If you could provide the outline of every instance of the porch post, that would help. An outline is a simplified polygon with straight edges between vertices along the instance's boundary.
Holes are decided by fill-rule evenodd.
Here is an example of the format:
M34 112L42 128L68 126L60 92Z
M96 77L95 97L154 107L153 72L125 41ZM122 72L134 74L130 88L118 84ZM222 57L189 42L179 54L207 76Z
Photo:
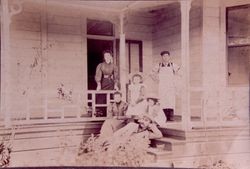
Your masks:
M4 117L4 123L5 127L9 127L10 125L10 119L11 117L9 107L9 99L8 94L9 96L9 89L8 91L9 83L8 85L9 79L7 79L7 78L9 71L9 38L10 20L10 16L8 6L8 0L1 0L1 113L3 113Z
M120 83L121 91L123 94L123 98L125 101L126 95L126 71L125 73L126 67L126 60L125 47L126 47L124 28L124 12L121 12L120 17L120 41L119 46L120 50L119 51L119 58L120 74Z
M181 10L181 61L183 74L182 77L183 83L182 102L182 129L186 130L190 130L191 129L190 122L190 114L190 80L189 76L190 73L189 68L190 64L189 59L189 13L191 6L191 0L182 0L181 2L180 0Z
M11 17L21 12L22 10L22 1L16 1L13 3L9 5L10 0L1 0L1 113L3 113L4 117L4 123L5 127L7 127L11 126L11 102L10 98L11 100L10 94L11 96L10 83L10 54L10 29Z

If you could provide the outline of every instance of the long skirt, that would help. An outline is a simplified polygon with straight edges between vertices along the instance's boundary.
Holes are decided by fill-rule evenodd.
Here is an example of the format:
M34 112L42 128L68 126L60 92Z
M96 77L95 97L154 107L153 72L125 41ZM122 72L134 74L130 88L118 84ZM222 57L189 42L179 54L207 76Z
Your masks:
M114 80L111 78L102 78L101 85L101 89L104 90L114 90Z
M130 115L140 115L146 112L147 103L144 99L142 102L140 102L137 104L133 106L129 105L128 108L127 113L125 114Z

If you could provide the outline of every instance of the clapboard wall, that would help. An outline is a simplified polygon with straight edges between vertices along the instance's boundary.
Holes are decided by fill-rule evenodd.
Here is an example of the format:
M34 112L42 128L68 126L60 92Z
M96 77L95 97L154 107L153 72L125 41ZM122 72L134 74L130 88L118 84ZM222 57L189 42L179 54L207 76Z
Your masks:
M23 4L23 9L20 14L13 16L11 26L11 64L9 76L11 86L9 87L11 95L10 105L13 118L24 118L28 116L31 118L40 118L46 116L49 118L59 118L63 112L60 110L64 109L64 116L70 116L75 117L84 112L81 108L82 104L86 98L87 64L87 46L86 23L86 18L91 18L103 20L111 19L111 22L114 22L113 18L114 14L109 12L101 13L95 10L89 11L77 6L50 1L35 1L25 1ZM73 93L72 98L72 102L58 99L58 88L63 84L67 92L71 90ZM26 112L30 112L29 116Z
M77 5L65 4L55 1L33 1L27 0L22 4L23 8L22 12L12 17L10 34L11 38L11 50L10 71L8 78L11 85L8 92L11 96L9 98L12 118L40 118L44 117L49 118L60 118L62 115L62 108L64 116L76 117L87 112L83 109L83 103L86 102L87 83L87 43L86 22L87 18L101 20L107 20L113 22L115 29L115 39L119 39L119 13L90 9L86 9ZM140 40L143 44L143 70L148 73L152 66L152 26L153 18L150 13L142 12L132 12L126 15L125 29L126 39L131 40ZM72 102L58 99L58 89L62 83L67 91L73 91ZM152 80L148 80L149 85Z

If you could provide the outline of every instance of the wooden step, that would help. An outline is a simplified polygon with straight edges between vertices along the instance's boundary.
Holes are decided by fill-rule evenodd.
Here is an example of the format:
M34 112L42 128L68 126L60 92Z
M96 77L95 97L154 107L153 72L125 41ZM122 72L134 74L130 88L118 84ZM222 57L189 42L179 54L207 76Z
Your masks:
M153 139L151 141L152 145L158 147L160 146L158 145L163 145L162 149L164 150L171 151L172 151L172 147L175 145L181 144L185 144L185 141L184 140L180 140L172 138L162 137L163 138Z
M174 115L172 119L172 121L178 122L182 121L182 115ZM201 117L199 116L191 116L191 121L200 121L201 119Z
M182 128L182 123L177 121L167 121L166 123L161 126L161 128L166 128L177 129L181 130Z
M153 156L153 161L151 162L157 162L158 160L162 160L161 159L166 157L167 156L172 154L172 152L170 151L164 150L160 148L155 148L151 147L149 148L148 148L147 152L148 154Z
M180 129L169 128L163 127L158 128L160 129L164 137L168 137L177 139L181 140L185 140L186 138L185 131Z
M180 122L182 118L181 115L174 115L172 120L176 122Z
M186 131L179 129L163 127L160 127L160 129L164 137L168 137L177 139L182 140L186 140L190 139L193 140L194 138L209 137L219 137L226 136L231 137L235 136L239 137L240 136L245 137L250 136L250 132L249 127L245 126L247 127L225 127L215 128L217 127L211 128L205 128L207 129L201 128L197 129L193 129L190 131Z

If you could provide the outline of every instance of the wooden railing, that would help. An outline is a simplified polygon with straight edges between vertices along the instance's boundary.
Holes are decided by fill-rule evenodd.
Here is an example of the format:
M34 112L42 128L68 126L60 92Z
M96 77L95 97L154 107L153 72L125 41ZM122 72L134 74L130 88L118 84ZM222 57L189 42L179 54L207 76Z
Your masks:
M73 97L71 101L69 100L64 100L57 97L56 93L48 93L50 92L40 94L40 98L42 98L42 103L35 105L32 103L34 99L31 95L27 96L26 101L26 109L17 111L11 113L11 124L29 124L46 123L63 122L86 121L101 121L106 119L106 113L108 104L113 101L113 95L114 91L110 90L103 90L99 91L93 90L87 90L84 95L82 92L75 92Z
M102 117L106 117L107 116L106 111L107 113L107 108L108 104L112 102L113 100L113 95L114 91L106 90L100 91L96 91L92 90L94 91L88 91L87 101L88 111L88 112L92 112L91 115L92 118Z
M249 124L249 112L248 114L249 106L249 87L227 87L222 89L207 91L206 92L201 88L193 89L192 91L202 92L202 96L200 105L202 107L200 116L200 120L196 121L189 121L189 128L198 127L209 127L232 126L237 126Z
M27 96L26 101L26 109L13 112L11 112L11 124L28 124L49 123L83 121L102 121L106 119L106 112L108 104L113 101L113 95L114 91L108 91L110 90L102 91L89 90L84 92L75 92L74 97L72 102L58 99L55 93L41 93L42 103L38 105L33 105L33 96ZM188 121L187 128L191 129L194 127L202 127L224 125L230 125L241 124L242 119L241 114L236 114L239 112L249 110L249 87L235 88L230 88L228 87L222 90L213 91L204 93L203 88L196 88L191 90L194 92L203 92L200 104L190 106L190 107L201 108L200 120L194 121L191 120L192 113L188 116L182 113L182 124L185 119ZM212 112L214 116L210 116ZM230 120L231 116L235 116ZM247 113L246 116L250 116Z

